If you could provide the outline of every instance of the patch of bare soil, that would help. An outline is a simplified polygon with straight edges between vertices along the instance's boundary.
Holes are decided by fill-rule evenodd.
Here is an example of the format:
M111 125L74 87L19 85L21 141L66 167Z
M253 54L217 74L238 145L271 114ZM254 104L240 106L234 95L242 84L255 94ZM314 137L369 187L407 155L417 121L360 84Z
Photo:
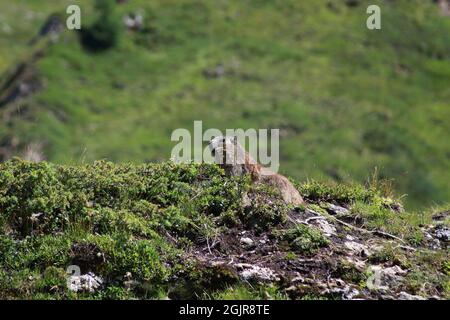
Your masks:
M399 261L377 261L372 258L386 246L393 247L401 251L406 256L414 254L416 249L405 244L402 240L390 234L373 232L360 227L358 220L341 221L333 216L307 209L302 212L290 211L288 221L277 229L286 229L302 224L320 231L329 241L328 246L319 249L312 254L306 254L295 251L274 235L274 231L259 232L243 227L228 229L220 238L198 246L191 255L206 267L221 266L231 272L239 279L248 283L273 283L291 298L298 299L306 296L313 297L323 297L333 299L421 299L430 298L439 299L439 297L422 297L406 291L405 278L409 271ZM334 206L334 210L347 210L342 207Z

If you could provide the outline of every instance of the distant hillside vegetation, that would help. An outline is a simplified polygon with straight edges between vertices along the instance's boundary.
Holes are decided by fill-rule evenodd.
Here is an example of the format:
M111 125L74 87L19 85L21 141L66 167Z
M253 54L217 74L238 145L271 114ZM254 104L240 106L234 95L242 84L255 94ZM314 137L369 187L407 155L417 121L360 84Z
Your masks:
M406 204L411 208L443 203L450 199L450 125L450 20L433 0L367 1L292 0L276 1L198 1L134 0L115 5L106 20L112 29L118 23L120 31L110 39L112 46L103 50L93 50L82 41L83 35L100 36L103 27L93 27L100 17L91 0L81 0L83 33L65 29L66 1L0 1L0 161L18 155L37 160L46 159L57 163L72 164L104 158L113 161L166 161L174 144L170 140L170 133L177 128L191 129L194 120L203 120L203 128L281 128L281 171L303 182L307 178L333 180L346 183L353 181L364 182L376 166L381 177L392 179L399 196L407 193ZM366 28L367 4L379 4L382 10L382 29L374 32ZM143 24L133 29L126 28L122 18L128 14L143 17Z

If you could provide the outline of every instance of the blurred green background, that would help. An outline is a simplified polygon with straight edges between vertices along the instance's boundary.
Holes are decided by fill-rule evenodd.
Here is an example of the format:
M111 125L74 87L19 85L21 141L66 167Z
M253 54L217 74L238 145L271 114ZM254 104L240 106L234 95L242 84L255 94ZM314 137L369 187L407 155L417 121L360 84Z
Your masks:
M271 0L130 0L126 1L0 0L0 162L16 155L37 160L44 159L59 163L78 163L101 159L138 162L167 160L175 143L170 141L171 132L177 128L193 129L193 120L203 120L203 128L281 128L280 172L300 180L309 178L341 181L365 181L376 168L381 178L391 179L399 195L408 194L407 205L420 207L441 203L450 200L450 17L443 6L432 0L365 1L361 0ZM71 3L81 6L82 31L70 31L65 27L66 9ZM381 6L382 30L366 29L366 8L370 3ZM135 28L125 24L124 18L138 23Z

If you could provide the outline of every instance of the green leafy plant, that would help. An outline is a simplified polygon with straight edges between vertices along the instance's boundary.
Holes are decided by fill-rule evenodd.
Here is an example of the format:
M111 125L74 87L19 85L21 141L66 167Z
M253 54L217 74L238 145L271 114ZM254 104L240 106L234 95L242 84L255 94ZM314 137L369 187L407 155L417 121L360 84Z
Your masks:
M291 229L283 230L275 232L275 235L280 238L280 240L287 242L290 247L294 250L304 254L312 254L316 252L319 248L327 246L329 242L322 233L318 230L312 227L307 226L302 224L300 224Z

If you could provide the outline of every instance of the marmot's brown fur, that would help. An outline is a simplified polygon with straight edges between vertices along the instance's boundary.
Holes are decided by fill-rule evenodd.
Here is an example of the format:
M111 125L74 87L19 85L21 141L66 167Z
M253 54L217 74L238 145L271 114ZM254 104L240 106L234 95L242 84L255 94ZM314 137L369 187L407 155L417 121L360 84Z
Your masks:
M237 141L237 137L226 137L220 136L211 140L209 146L216 163L220 164L224 169L226 174L230 176L241 176L246 174L250 175L253 182L258 183L263 183L271 186L275 189L279 191L283 199L287 203L292 204L297 206L303 204L303 200L298 191L287 178L279 174L273 172L257 163L242 147Z

